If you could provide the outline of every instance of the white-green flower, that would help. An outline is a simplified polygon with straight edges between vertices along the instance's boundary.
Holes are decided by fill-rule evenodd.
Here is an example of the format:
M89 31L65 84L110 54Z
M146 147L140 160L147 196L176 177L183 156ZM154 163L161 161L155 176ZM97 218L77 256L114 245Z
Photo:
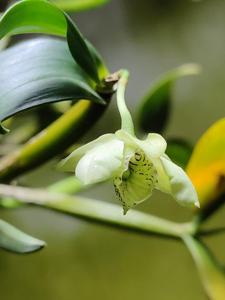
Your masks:
M77 149L60 164L64 171L75 171L75 175L83 184L88 185L112 179L116 193L123 206L125 214L131 208L147 199L151 196L153 189L157 189L161 191L172 195L179 204L186 206L199 206L197 194L190 180L186 174L180 167L173 163L165 153L167 145L163 137L160 134L150 133L145 140L138 139L134 134L133 123L124 101L124 87L126 82L122 81L122 87L118 88L117 101L122 120L122 129L113 134L106 134L91 142Z
M115 191L124 208L124 213L137 204L142 202L150 197L153 189L157 189L172 195L181 205L188 206L199 205L197 194L190 180L184 171L178 166L171 161L165 153L166 147L166 142L161 135L152 133L148 135L147 140L140 140L123 130L119 130L114 134L106 134L91 142L77 149L62 162L62 168L66 171L74 171L77 178L85 185L93 184L111 179L113 180Z

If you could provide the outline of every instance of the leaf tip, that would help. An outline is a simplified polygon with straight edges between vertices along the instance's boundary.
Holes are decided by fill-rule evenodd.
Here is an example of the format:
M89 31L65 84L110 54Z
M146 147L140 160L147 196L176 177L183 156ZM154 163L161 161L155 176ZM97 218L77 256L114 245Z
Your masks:
M10 130L3 126L1 122L0 124L0 134L3 134L4 135L10 132Z
M24 253L25 254L33 253L39 251L45 247L47 246L46 242L41 240L36 239L36 243L33 244L32 247L28 248Z
M200 64L194 63L186 63L188 64L184 64L177 68L178 74L180 76L197 75L202 71L202 66Z
M200 202L198 201L197 200L194 204L195 207L200 208Z

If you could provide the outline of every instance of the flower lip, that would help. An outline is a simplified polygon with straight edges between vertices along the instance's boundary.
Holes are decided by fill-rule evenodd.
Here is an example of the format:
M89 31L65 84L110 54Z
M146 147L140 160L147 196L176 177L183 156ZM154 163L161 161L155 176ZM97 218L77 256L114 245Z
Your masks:
M152 162L147 157L142 149L138 148L129 159L128 166L126 169L122 170L120 174L114 178L114 186L116 194L118 198L122 203L124 211L125 215L129 209L144 201L150 197L153 189L154 189L157 181L157 172Z

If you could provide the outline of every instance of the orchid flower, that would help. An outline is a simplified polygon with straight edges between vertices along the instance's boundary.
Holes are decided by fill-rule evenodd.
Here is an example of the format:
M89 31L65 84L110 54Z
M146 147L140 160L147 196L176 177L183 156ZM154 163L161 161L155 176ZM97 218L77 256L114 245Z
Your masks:
M161 135L154 133L149 133L145 140L140 140L135 136L133 122L124 100L125 88L128 78L128 71L120 71L120 76L117 89L117 104L121 116L122 124L121 129L112 134L106 134L87 144L77 149L61 162L61 168L66 171L75 171L75 175L84 185L88 185L97 183L112 179L117 197L122 203L125 215L129 209L146 200L151 196L153 189L157 189L171 195L180 204L184 206L195 206L199 207L199 203L196 191L190 180L186 174L180 167L173 163L165 153L167 145L166 141Z

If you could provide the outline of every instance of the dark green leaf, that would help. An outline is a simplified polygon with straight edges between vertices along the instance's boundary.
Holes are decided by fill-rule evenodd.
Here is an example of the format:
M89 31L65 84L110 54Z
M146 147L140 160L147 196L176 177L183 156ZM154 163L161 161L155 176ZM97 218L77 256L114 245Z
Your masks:
M2 17L0 23L0 39L7 35L10 35L26 33L40 33L57 35L67 37L68 42L72 55L76 61L95 82L99 82L98 70L93 57L94 54L90 52L89 48L86 43L85 40L77 27L66 14L54 5L44 0L24 0L17 3L7 10L6 12Z
M52 38L40 38L25 42L1 52L0 53L0 119L1 121L12 115L23 110L36 106L48 103L66 100L71 100L88 99L96 102L103 103L103 101L93 89L89 78L76 63L72 58L67 46L66 42Z
M95 53L91 53L89 48L84 38L72 20L69 16L65 14L67 23L67 40L70 51L75 61L86 71L89 76L97 82L99 82L100 81L98 73L98 69L94 57L93 57Z
M152 87L148 94L144 98L141 102L138 118L139 120L139 125L142 130L146 132L157 132L161 133L165 127L168 120L170 110L171 102L171 90L176 80L184 76L198 74L200 70L199 66L195 64L187 64L179 67L173 70L162 76Z
M86 39L86 43L89 49L90 53L91 53L97 67L98 73L98 75L101 80L106 77L109 73L109 72L106 66L103 61L102 57L101 56L94 46L87 40Z
M39 250L45 246L45 242L42 241L32 237L24 233L13 226L9 224L2 220L0 220L0 248L10 251L22 254L33 252Z
M6 35L11 35L27 33L42 33L66 36L67 26L66 19L62 11L47 1L41 0L24 0L20 1L9 8L3 15L1 19L0 26L0 39Z
M181 139L168 139L167 142L167 148L166 153L171 159L173 161L180 166L180 167L185 168L191 156L192 152L193 149L191 145L190 145L185 141Z
M66 11L80 11L92 9L105 4L110 1L108 0L52 0L57 6Z
M2 38L4 39L0 40L0 51L1 51L6 48L9 42L9 38ZM0 12L0 18L2 14Z

